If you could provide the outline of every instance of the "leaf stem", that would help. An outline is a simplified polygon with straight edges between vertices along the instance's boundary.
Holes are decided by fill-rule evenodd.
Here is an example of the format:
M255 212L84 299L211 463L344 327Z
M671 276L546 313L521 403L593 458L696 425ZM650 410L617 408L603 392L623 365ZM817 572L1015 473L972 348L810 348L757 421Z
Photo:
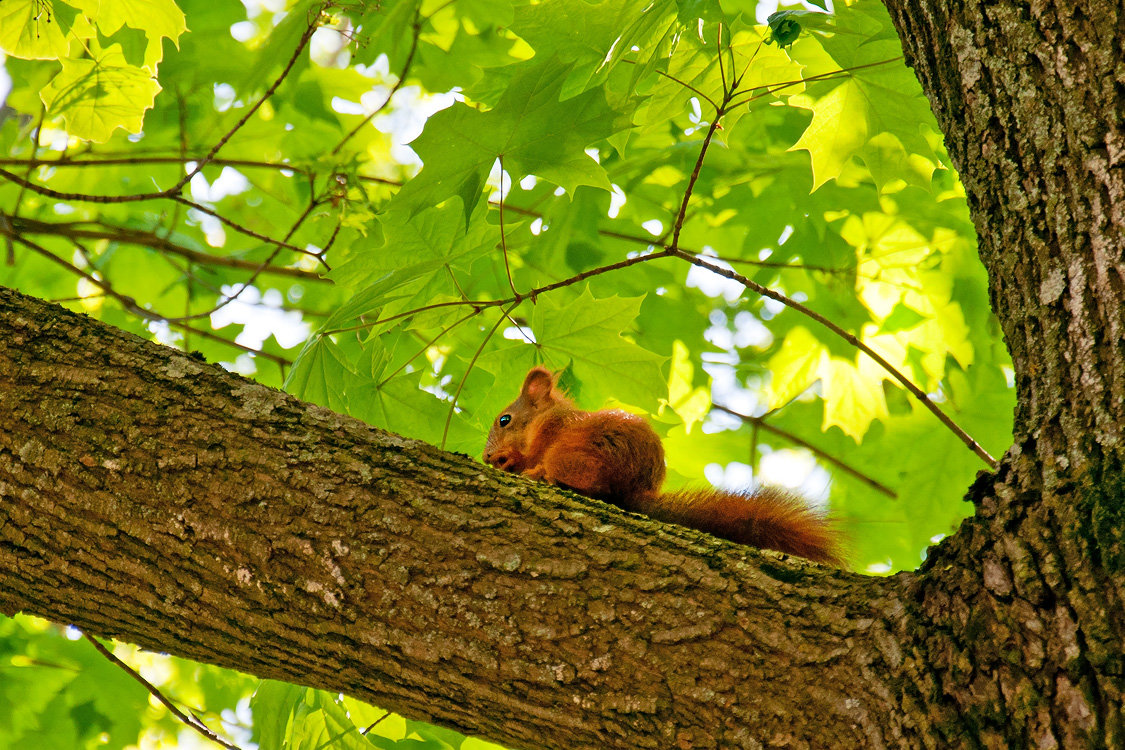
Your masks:
M515 287L511 271L510 263L506 241L505 226L504 224L505 202L503 156L502 154L498 156L500 176L499 196L499 220L500 242L503 257L509 286L514 296L518 298L519 294Z
M455 411L458 400L469 375L472 371L484 348L494 335L504 321L509 319L510 313L521 303L517 301L503 311L500 317L484 337L467 366L450 403L447 414L439 447L445 449L452 417Z

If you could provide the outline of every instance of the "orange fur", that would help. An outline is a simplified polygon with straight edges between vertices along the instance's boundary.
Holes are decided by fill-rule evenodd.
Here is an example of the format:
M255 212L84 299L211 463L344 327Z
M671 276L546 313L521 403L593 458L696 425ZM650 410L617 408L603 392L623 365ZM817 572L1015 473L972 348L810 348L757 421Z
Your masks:
M695 528L732 541L838 565L842 563L840 536L825 516L809 508L803 499L777 488L761 487L744 493L712 489L659 492L665 476L664 453L660 439L644 419L620 410L589 412L580 410L556 388L553 374L540 366L528 372L518 398L497 416L490 431L483 457L486 462L502 469L561 486L661 520Z
M838 566L843 564L838 534L825 516L812 510L804 499L776 487L760 486L752 491L736 492L714 489L684 490L634 499L629 508L657 519L689 526L729 540L765 549L771 549Z

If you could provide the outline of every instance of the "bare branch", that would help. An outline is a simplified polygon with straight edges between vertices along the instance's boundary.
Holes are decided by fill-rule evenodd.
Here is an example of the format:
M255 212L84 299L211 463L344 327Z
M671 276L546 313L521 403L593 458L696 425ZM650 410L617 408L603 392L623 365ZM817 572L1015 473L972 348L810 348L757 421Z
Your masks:
M11 220L11 231L26 234L40 234L58 236L72 239L79 238L103 240L146 247L165 253L176 255L201 265L218 266L254 271L260 269L260 263L227 256L217 256L187 248L160 236L153 232L122 227L102 222L46 222L25 218ZM268 266L260 272L296 278L309 282L332 283L328 279L315 272L289 267ZM82 228L85 224L103 228ZM8 232L0 225L0 234Z
M108 166L164 164L181 164L198 161L205 157L188 155L176 156L141 156L74 159L63 154L56 158L36 158L28 159L0 158L0 166L14 166L27 165L31 167L47 166L53 169L71 167L83 168L93 166ZM215 157L210 160L210 164L220 166L230 166L238 168L257 168L298 173L308 173L306 168L285 162L273 162Z
M389 105L396 92L404 85L414 60L418 45L422 24L419 8L416 8L412 26L412 35L411 46L405 62L396 82L387 95L385 100L359 123L342 139L336 145L331 151L330 155L336 155L345 144Z
M224 344L243 351L275 362L283 367L291 364L290 360L264 351L251 348L204 330L190 327L174 319L170 319L139 305L133 297L121 293L114 289L108 281L100 279L59 257L45 248L18 235L13 237L15 241L57 264L101 289L108 296L116 300L126 310L146 320L157 322L166 322L171 326Z
M281 84L288 76L318 27L318 20L325 6L312 11L310 21L297 46L281 73L257 101L253 104L233 127L218 140L205 157L200 161L172 187L165 191L165 195L177 194L198 174L208 165L218 152L249 120L258 110L276 91Z

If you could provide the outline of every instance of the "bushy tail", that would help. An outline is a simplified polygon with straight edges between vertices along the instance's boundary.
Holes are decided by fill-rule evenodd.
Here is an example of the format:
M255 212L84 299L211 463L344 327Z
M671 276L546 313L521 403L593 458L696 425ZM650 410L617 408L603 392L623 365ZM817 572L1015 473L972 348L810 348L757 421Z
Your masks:
M657 519L695 528L729 540L765 549L771 549L838 566L843 564L840 533L825 515L809 507L805 500L781 489L764 486L748 492L732 492L714 489L684 490L636 499L629 509L649 515Z

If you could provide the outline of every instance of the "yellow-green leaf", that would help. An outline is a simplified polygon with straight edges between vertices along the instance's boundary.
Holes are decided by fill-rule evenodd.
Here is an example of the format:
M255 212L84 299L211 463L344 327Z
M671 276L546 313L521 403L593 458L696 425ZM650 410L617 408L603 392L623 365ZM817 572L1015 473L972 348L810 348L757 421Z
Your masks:
M799 140L790 150L804 149L809 152L812 162L814 190L830 179L838 176L853 154L865 144L869 138L868 119L869 102L861 86L852 80L843 83L815 102L808 103L806 96L791 97L790 103L813 110L812 121Z
M0 50L9 56L26 59L54 59L67 55L67 46L65 35L60 27L56 6L61 5L53 0L4 0L0 5Z
M693 388L694 367L692 366L691 353L683 343L678 340L674 342L671 369L669 377L669 404L672 409L684 422L684 431L690 433L694 424L701 422L705 419L711 407L711 397L707 388Z
M874 419L886 419L888 411L882 386L884 371L863 355L858 363L837 358L828 358L822 365L820 369L825 405L822 429L826 430L834 424L859 443Z
M819 375L821 364L826 354L826 348L804 327L798 326L788 332L779 351L769 361L768 366L772 375L768 389L769 395L768 408L772 410L783 406L806 390Z
M107 36L114 34L124 25L143 31L148 40L145 56L145 67L154 70L156 65L162 58L162 38L170 38L178 47L180 35L186 30L186 21L183 13L173 0L82 0L74 4L94 20L101 33Z
M96 59L62 59L63 70L41 91L41 98L49 114L61 116L65 121L68 132L77 137L97 142L107 141L117 127L122 127L132 134L141 131L145 111L153 106L155 95L162 89L146 69L127 64L120 45L112 45L101 52Z

